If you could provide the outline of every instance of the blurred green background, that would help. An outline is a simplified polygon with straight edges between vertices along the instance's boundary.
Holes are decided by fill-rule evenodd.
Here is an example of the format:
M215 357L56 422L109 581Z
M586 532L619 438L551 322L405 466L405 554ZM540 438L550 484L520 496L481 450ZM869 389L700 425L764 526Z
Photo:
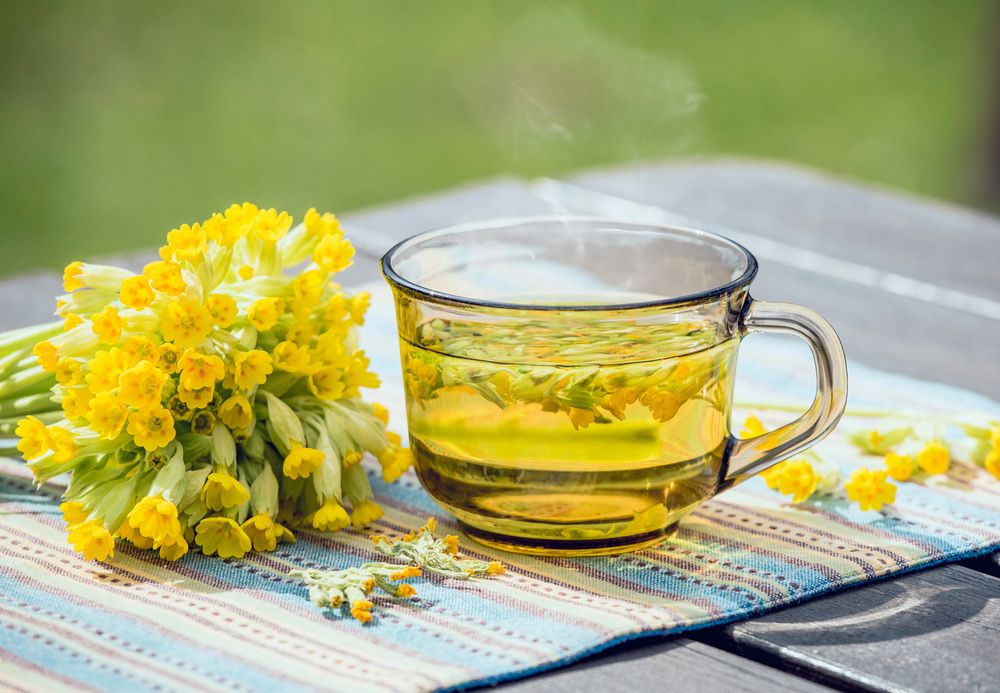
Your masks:
M300 215L308 205L343 212L502 173L533 176L634 160L722 153L787 159L870 181L967 204L994 205L979 183L985 169L997 78L997 15L993 3L972 1L622 2L465 2L4 2L0 32L0 147L4 162L0 176L0 274L62 264L68 260L158 244L168 229L245 199Z

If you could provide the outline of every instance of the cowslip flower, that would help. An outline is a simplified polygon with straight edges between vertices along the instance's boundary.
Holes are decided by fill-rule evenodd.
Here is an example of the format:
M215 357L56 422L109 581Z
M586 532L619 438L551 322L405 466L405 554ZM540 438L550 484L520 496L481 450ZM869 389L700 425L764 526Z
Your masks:
M225 376L225 364L219 356L202 354L195 350L189 350L181 358L178 364L181 372L180 379L180 385L190 390L196 390L214 386L217 381L221 381Z
M932 441L925 445L916 455L916 462L920 469L926 473L931 475L942 474L948 471L950 464L950 456L948 448L938 441Z
M235 301L232 297L221 294L212 294L206 301L205 306L209 313L213 322L218 326L224 328L230 327L236 320L238 316L238 307Z
M192 225L183 224L178 228L167 233L167 241L166 252L161 252L161 255L168 255L163 259L168 260L176 258L187 260L196 260L207 250L207 235L199 222Z
M120 339L122 330L122 320L117 310L111 306L106 306L102 311L91 318L93 332L97 335L101 342L111 345L117 344Z
M78 360L71 358L62 358L57 363L53 373L58 384L65 386L73 386L79 384L83 379L83 375L82 368Z
M249 400L246 396L237 393L224 400L219 408L219 415L225 425L234 430L244 430L249 428L253 421L253 414Z
M128 524L138 531L141 535L160 543L181 535L181 529L178 517L178 509L173 503L165 499L160 495L144 497L128 514Z
M96 520L88 520L72 526L68 536L69 543L88 560L104 561L114 556L114 540L109 531L100 523Z
M86 509L81 503L73 501L67 501L59 504L59 509L68 528L87 520L88 516Z
M275 298L264 298L256 301L248 307L247 316L251 324L257 329L261 331L266 331L273 328L284 312L284 303L281 299Z
M370 524L384 515L384 511L380 505L371 499L363 501L354 507L351 514L351 524L355 527L360 527Z
M169 411L160 405L156 405L146 410L131 413L128 418L127 431L133 438L136 444L148 451L153 451L164 446L176 436L173 419Z
M987 471L996 478L1000 480L1000 445L998 445L988 453L984 461L984 466Z
M170 296L175 296L184 292L186 286L180 266L173 262L167 261L157 261L146 265L143 270L143 275L148 278L150 285L157 291Z
M160 403L162 390L168 375L148 361L142 361L121 374L119 380L119 397L125 404L138 409L147 409Z
M886 472L882 470L870 470L865 467L854 471L845 487L849 499L858 503L862 511L872 510L880 511L885 504L891 504L895 501L896 485L886 481Z
M768 487L783 494L792 496L792 503L801 503L810 497L816 490L819 478L812 465L803 458L781 462L762 474Z
M43 422L34 416L28 416L17 424L15 433L19 438L17 447L26 460L32 460L48 452L51 442L48 430Z
M128 354L122 349L116 347L109 350L97 352L87 365L87 372L85 380L91 392L95 394L101 394L113 390L118 387L119 379L122 373L130 366Z
M330 532L338 530L350 525L350 519L346 511L339 503L332 499L328 499L321 508L316 511L312 518L312 526L317 530Z
M164 338L183 348L198 346L205 341L212 329L212 318L207 309L199 303L183 296L166 305L160 328Z
M176 561L188 553L189 547L187 540L180 534L168 536L164 541L154 543L152 547L158 551L161 559L169 561Z
M273 551L279 541L295 542L295 538L291 531L274 521L269 513L260 513L246 520L241 527L250 539L254 551Z
M160 346L149 337L141 335L133 335L125 340L122 344L121 349L127 355L129 366L134 366L143 361L147 361L152 364L159 366L160 356Z
M89 401L86 417L89 425L101 438L110 440L117 438L126 422L129 414L129 410L126 404L118 397L112 394L103 394L95 397Z
M897 481L906 481L913 475L913 458L909 455L890 453L886 454L884 460L888 476Z
M306 447L300 444L294 443L284 460L282 470L284 475L291 479L308 478L326 459L326 455L323 451Z
M122 282L120 293L120 299L123 304L136 310L142 310L148 306L155 299L156 295L149 283L148 278L143 275L137 275Z
M248 390L265 382L269 374L273 372L271 356L265 351L255 349L247 352L239 351L234 354L234 369L233 374L236 386L241 389Z
M218 554L220 558L242 558L252 547L250 539L241 527L234 520L224 517L205 518L197 525L195 542L200 546L206 555Z
M250 500L250 494L248 490L239 480L224 472L211 472L208 477L200 493L202 500L209 509L218 511L240 506Z
M334 235L324 235L313 254L313 261L322 268L330 272L338 272L344 270L352 264L355 251L350 241Z

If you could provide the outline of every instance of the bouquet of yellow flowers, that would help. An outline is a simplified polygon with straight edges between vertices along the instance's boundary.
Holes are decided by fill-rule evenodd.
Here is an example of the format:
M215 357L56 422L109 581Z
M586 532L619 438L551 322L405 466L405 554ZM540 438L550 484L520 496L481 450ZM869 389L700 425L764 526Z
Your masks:
M334 215L310 209L297 227L287 213L243 203L200 222L170 230L159 257L137 274L117 267L73 262L64 272L65 295L56 300L60 322L0 334L0 438L0 452L14 453L13 439L40 484L60 474L70 474L61 509L68 526L70 543L90 560L113 557L116 536L175 561L197 543L204 554L230 557L274 549L279 541L295 541L287 525L306 524L323 531L367 524L382 515L360 463L366 451L378 457L384 480L395 481L412 462L398 437L386 430L387 410L361 400L360 390L380 385L356 339L370 299L365 292L349 295L331 278L352 264L354 250ZM284 270L305 265L296 275Z

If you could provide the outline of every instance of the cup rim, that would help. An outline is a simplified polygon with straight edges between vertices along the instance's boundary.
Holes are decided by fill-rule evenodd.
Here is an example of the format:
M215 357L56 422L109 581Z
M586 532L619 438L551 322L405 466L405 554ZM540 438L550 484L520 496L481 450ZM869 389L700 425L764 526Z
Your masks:
M758 273L758 263L754 255L741 244L723 235L691 227L649 222L641 219L628 219L586 215L535 215L531 216L492 218L440 227L413 235L393 245L381 258L380 265L383 276L393 286L413 295L435 302L463 306L525 311L594 312L682 306L700 303L717 298L749 285ZM600 222L644 227L649 230L679 232L723 242L740 251L746 259L747 267L739 277L719 286L699 292L661 299L621 303L573 305L555 304L522 304L473 298L434 290L402 277L392 265L392 261L399 252L407 247L447 234L508 227L521 224L547 222Z

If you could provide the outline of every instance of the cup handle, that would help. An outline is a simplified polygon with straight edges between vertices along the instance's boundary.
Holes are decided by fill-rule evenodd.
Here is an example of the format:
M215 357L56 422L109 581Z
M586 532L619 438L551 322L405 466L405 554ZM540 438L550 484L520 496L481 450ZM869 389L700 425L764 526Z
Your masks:
M843 414L847 399L847 366L843 347L835 331L827 321L811 310L791 303L749 300L749 305L742 313L739 324L739 331L742 337L751 332L774 332L794 334L804 339L812 349L816 368L817 384L816 396L807 411L796 420L777 429L753 438L743 439L731 435L725 458L724 474L719 490L724 490L811 446L830 433Z

